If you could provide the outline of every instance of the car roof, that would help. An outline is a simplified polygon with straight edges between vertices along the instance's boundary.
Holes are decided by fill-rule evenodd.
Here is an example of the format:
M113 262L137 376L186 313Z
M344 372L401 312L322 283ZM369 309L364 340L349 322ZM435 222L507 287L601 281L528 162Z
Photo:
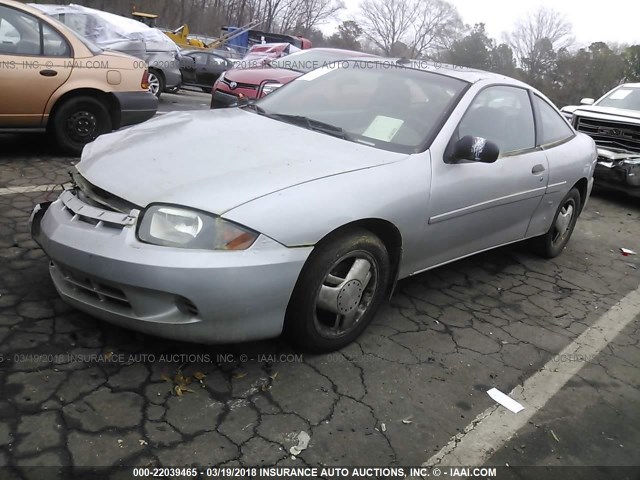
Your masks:
M619 87L630 88L640 88L640 83L627 83L619 86Z
M374 58L378 57L377 55L360 51L356 51L352 50L335 48L325 47L315 47L308 49L304 49L293 53L298 54L313 52L317 52L338 53L343 54L350 57L370 57Z
M460 79L470 83L475 83L484 80L490 80L496 83L500 83L523 87L529 89L533 89L530 85L510 77L504 75L471 68L429 60L415 60L403 58L386 58L377 60L374 58L368 61L380 63L387 65L392 64L402 67L440 74Z
M200 49L194 48L196 49L182 50L181 51L182 54L186 55L194 53L201 53L209 55L213 55L222 56L220 52L211 50Z
M44 18L46 18L45 14L40 10L28 4L20 2L13 0L1 0L0 3L1 4L21 10L35 15Z

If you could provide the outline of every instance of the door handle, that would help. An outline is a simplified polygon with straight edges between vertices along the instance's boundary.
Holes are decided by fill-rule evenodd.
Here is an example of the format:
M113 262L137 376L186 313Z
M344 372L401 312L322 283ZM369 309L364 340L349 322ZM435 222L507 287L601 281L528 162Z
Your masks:
M46 70L41 70L39 71L40 75L47 77L51 77L56 76L58 72L54 70L48 69L44 69Z
M545 171L545 167L541 164L538 164L532 167L531 173L535 175L540 174Z

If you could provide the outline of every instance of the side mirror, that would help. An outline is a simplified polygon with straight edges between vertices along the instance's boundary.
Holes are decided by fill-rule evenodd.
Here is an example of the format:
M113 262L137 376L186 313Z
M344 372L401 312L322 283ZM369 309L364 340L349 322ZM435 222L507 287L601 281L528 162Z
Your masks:
M592 98L582 98L580 102L581 105L593 105L595 102L596 101Z
M237 101L233 104L229 106L239 107L243 107L253 103L255 100L245 96L240 96L242 97L238 97Z
M486 163L493 163L498 159L499 153L499 147L493 142L480 137L475 137L467 135L459 140L454 144L453 151L451 156L453 161L467 160L468 161Z

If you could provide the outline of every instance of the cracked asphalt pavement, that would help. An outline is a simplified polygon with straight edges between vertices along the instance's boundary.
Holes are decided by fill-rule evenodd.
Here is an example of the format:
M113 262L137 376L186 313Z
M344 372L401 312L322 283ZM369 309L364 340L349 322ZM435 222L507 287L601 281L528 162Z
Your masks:
M302 354L284 340L212 347L182 343L139 334L101 322L62 303L49 279L47 258L29 236L28 219L34 204L56 197L57 192L6 193L0 197L0 465L23 466L301 465L421 465L493 403L485 391L494 386L507 394L540 369L618 301L640 285L640 259L620 255L620 246L640 251L640 205L637 200L602 193L592 197L564 254L553 260L539 259L523 245L499 248L399 282L397 292L358 341L339 352L325 355ZM612 369L599 361L567 384L575 393L550 402L551 413L541 412L536 426L564 421L554 432L562 438L562 457L579 464L590 453L577 440L587 437L594 450L601 441L617 452L601 460L626 458L638 465L637 439L640 374L639 317L606 349L606 364L621 374L612 379ZM53 156L38 135L0 135L0 188L65 183L75 159ZM575 435L566 419L572 404L585 413L596 394L613 398L607 405L621 415L617 422L635 427L617 430L615 443L600 425L577 422ZM310 434L309 446L295 457L289 454L301 430ZM508 446L495 459L505 463L514 450ZM546 461L547 451L539 448L532 461ZM534 443L540 429L521 433ZM629 401L618 401L621 390Z

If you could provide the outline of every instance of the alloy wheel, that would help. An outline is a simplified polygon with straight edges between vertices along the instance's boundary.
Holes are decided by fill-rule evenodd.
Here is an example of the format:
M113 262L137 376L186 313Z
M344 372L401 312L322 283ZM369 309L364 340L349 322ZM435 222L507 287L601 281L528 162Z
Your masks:
M152 72L149 72L148 75L149 88L149 92L157 96L160 88L160 81L156 74Z
M350 252L339 259L333 264L326 275L318 292L314 308L314 323L319 334L326 338L334 338L343 336L354 330L370 307L378 286L378 264L372 255L365 251Z
M552 243L555 245L563 241L570 229L575 210L575 205L571 199L561 207L554 224L554 233Z

